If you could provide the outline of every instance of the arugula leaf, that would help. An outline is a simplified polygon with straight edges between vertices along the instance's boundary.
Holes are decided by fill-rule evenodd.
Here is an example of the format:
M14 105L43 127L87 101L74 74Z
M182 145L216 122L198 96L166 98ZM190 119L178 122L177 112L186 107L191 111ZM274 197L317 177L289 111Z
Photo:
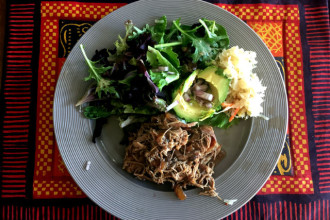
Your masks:
M215 53L212 50L212 49L209 44L206 43L206 42L199 39L194 39L192 43L195 48L195 51L193 55L192 56L193 62L195 63L199 60L205 61L203 60L208 59L211 57L214 57L210 54Z
M211 48L210 44L203 39L204 38L197 37L193 34L198 30L195 28L195 31L192 30L188 32L182 29L180 23L180 19L173 21L173 23L178 30L180 31L184 38L181 38L185 41L189 40L195 49L194 53L192 55L192 59L194 64L200 60L203 60L212 58L211 52L213 54L212 48Z
M98 65L98 62L93 61L88 58L84 49L84 47L81 43L80 46L82 53L89 68L89 71L90 75L84 79L86 81L94 79L97 83L97 86L95 90L98 95L100 99L103 91L105 94L112 94L116 96L116 97L120 97L116 90L114 86L111 86L112 81L108 79L103 78L102 75L103 74L107 71L112 68L111 66L105 67L101 65Z
M169 69L170 74L167 72L153 72L151 69L149 72L151 80L156 84L160 91L165 86L178 79L179 77L179 73L177 69L173 66L171 62L162 55L160 51L154 48L149 46L148 49L147 56L147 60L153 68L156 68L160 66L167 66ZM173 51L171 58L172 59L177 59L177 56L176 58ZM180 61L176 61L174 62L178 62Z
M225 29L214 21L209 20L205 19L199 19L200 25L194 26L188 26L180 24L180 19L176 19L178 20L173 21L173 26L175 26L177 30L181 33L180 39L183 45L190 45L194 48L194 52L191 56L193 64L199 62L197 61L207 62L213 59L220 50L229 47L229 39ZM200 34L200 28L203 27L205 31L205 34Z
M198 25L194 27L194 25L190 26L192 25L185 25L181 24L180 26L182 30L183 30L187 33L190 33L194 34L198 32L198 31L202 26L203 25Z
M134 31L133 29L132 32L128 37L129 41L130 40L137 38L140 35L145 33L146 32L150 32L150 28L148 24L146 24L144 28L142 30L135 26L133 26Z
M133 26L133 30L132 31L130 35L129 33L128 39L131 40L137 38L138 36L147 32L150 32L153 40L157 42L158 43L164 43L164 39L165 33L167 26L167 19L165 15L160 18L155 20L155 25L153 26L149 26L147 23L145 26L142 30L135 26Z
M177 31L176 27L173 25L172 24L168 32L164 37L164 43L170 42L173 36L177 35L178 29Z
M228 48L229 44L229 38L227 34L226 29L222 26L218 24L213 20L209 20L202 18L204 19L199 19L199 21L203 26L207 35L206 36L205 40L209 41L212 44L216 47L221 48Z
M182 42L180 41L176 41L178 42L174 42L166 43L158 44L154 46L156 49L170 47L175 46L182 45Z
M152 39L159 43L164 43L164 37L167 26L167 19L165 15L160 18L155 20L155 24L154 26L150 28L152 36Z
M215 33L214 34L215 25L215 21L206 22L209 20L199 19L199 21L205 29L206 33L208 37L209 38L213 38L217 37ZM207 23L209 24L206 24Z

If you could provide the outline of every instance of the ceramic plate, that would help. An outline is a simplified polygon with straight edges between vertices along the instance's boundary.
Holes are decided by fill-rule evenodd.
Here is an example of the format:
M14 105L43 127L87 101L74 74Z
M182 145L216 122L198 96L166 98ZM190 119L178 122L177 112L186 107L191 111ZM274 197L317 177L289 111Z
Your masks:
M180 0L175 1L163 0L154 1L148 0L141 0L127 5L109 14L99 21L86 32L72 50L63 67L56 87L54 103L54 126L56 138L62 157L70 173L76 182L89 198L105 210L122 219L220 219L237 210L247 202L259 191L271 174L277 162L283 145L286 132L288 118L286 93L281 74L272 55L258 35L240 19L217 6L202 1ZM228 155L215 168L216 190L222 198L239 200L233 205L228 207L215 198L198 195L200 189L191 189L186 191L187 197L185 201L178 200L172 190L165 186L161 186L136 179L121 169L125 147L119 144L122 133L115 119L111 119L103 130L101 137L97 143L93 144L91 140L94 122L85 118L74 105L84 93L89 83L83 80L88 74L88 70L78 45L83 44L89 57L93 55L96 49L111 48L120 33L122 37L125 31L124 24L126 20L130 19L139 27L143 27L146 23L153 24L155 19L165 14L170 22L180 17L183 24L192 24L198 22L199 17L214 20L225 27L230 38L231 46L237 45L242 48L257 52L258 65L255 71L267 87L264 104L264 113L270 120L265 120L260 118L243 121L237 125L225 130L215 129L218 140ZM90 170L85 170L86 161L91 161Z

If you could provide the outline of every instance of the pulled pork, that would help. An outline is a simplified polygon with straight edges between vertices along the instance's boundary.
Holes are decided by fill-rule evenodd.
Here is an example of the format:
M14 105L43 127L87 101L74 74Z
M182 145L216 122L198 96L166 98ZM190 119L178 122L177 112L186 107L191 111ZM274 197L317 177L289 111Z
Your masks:
M182 189L186 189L187 186L194 186L204 189L201 194L211 196L219 197L215 191L215 182L212 176L216 158L222 148L217 142L212 126L193 127L198 123L192 123L186 124L181 122L173 115L167 113L161 115L152 117L151 122L143 123L137 133L133 133L129 138L129 145L126 149L126 152L124 160L123 169L140 179L154 182L158 184L162 184L166 182L170 182L178 198L182 200L186 197Z

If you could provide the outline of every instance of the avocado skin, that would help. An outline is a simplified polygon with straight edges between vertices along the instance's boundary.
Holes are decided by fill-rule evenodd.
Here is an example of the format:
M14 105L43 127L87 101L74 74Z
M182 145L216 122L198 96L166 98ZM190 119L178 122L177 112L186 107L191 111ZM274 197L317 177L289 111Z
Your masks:
M228 94L230 80L223 74L223 70L215 66L211 66L201 71L199 70L194 71L172 94L174 101L178 100L179 104L175 106L173 110L174 110L178 117L182 118L187 122L195 122L202 121L210 117L217 111L221 109L221 105L225 100ZM184 100L183 95L192 85L195 78L201 78L208 82L211 88L212 92L214 96L214 107L210 109L199 105L196 101L193 100L188 103Z

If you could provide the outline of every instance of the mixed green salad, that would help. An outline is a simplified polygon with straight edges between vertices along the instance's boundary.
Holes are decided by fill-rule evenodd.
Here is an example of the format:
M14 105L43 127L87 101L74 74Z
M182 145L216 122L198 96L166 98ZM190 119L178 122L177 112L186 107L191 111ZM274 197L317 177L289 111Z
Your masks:
M228 106L224 102L229 91L230 79L224 75L224 69L214 65L214 61L219 53L229 48L229 39L225 28L214 21L202 18L192 25L181 24L180 19L169 22L165 16L161 16L153 25L146 24L142 29L136 27L129 19L125 24L126 31L125 36L119 36L113 48L106 48L96 52L91 59L87 57L83 45L79 45L89 68L89 76L84 79L92 82L86 93L76 105L82 106L84 117L91 119L96 119L96 126L93 136L93 141L100 135L102 126L110 116L119 116L121 128L135 122L142 122L152 115L170 111L186 122L197 122L215 127L226 128L235 122L233 115L220 111Z

